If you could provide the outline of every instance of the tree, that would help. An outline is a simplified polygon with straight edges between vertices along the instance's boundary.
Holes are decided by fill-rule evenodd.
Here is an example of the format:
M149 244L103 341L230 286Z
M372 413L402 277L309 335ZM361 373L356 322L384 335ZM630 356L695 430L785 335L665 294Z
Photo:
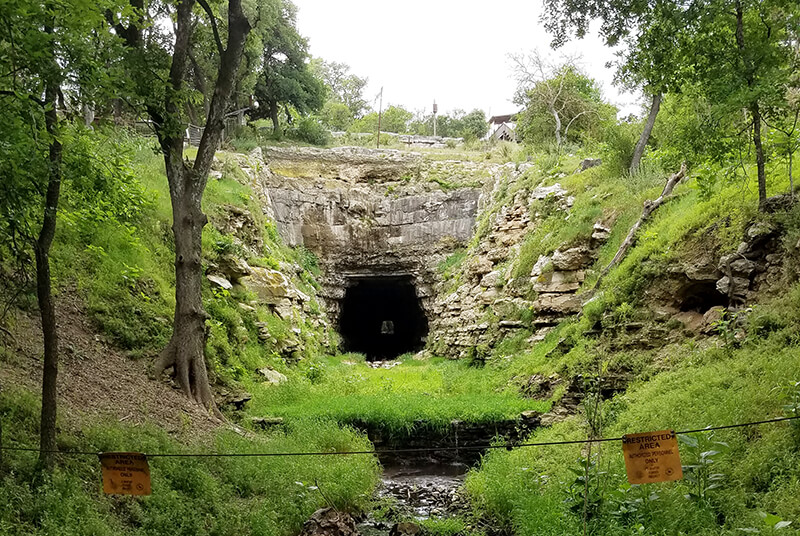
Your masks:
M797 21L800 16L800 5L789 0L706 0L688 3L645 0L623 3L594 0L548 0L545 16L548 29L554 32L557 46L573 29L579 37L585 35L590 20L601 19L601 34L610 46L625 40L628 45L618 74L623 80L647 82L654 88L653 95L668 90L690 92L712 104L717 114L739 119L745 110L744 123L739 125L739 132L746 133L755 150L760 210L766 209L766 152L764 146L764 121L776 121L787 113L785 84L796 65ZM653 119L661 101L653 98L650 115ZM644 134L648 133L651 122L648 118Z
M354 120L350 109L343 103L332 100L327 100L324 105L320 113L320 117L323 123L333 130L341 131L345 131L352 125Z
M172 207L175 248L176 300L172 337L157 359L154 370L157 376L167 369L172 369L173 376L184 393L206 408L216 410L208 378L204 355L207 312L203 308L201 291L202 287L201 238L208 217L202 211L203 195L215 153L221 140L226 109L235 88L237 72L251 27L240 0L230 0L227 5L227 37L225 46L216 16L206 0L185 0L163 6L174 11L174 41L158 38L158 26L153 23L153 15L135 4L140 0L131 0L133 15L119 17L109 14L115 25L116 34L122 36L130 50L128 58L135 76L135 92L154 124L158 142L164 157ZM202 136L195 159L192 163L184 158L184 103L187 97L187 74L191 41L197 17L207 16L219 58L216 78Z
M402 134L408 132L409 124L413 118L413 113L400 106L394 105L390 105L382 112L381 121L381 131ZM378 112L371 112L362 118L354 122L349 130L352 132L376 132L378 125Z
M64 164L64 139L72 114L90 99L93 88L100 87L112 70L107 68L107 55L113 48L103 27L102 5L81 0L66 0L57 6L51 3L12 3L4 6L3 17L6 29L0 36L0 100L4 113L4 126L0 133L0 171L3 177L0 188L0 202L4 216L0 231L4 241L3 250L27 266L29 259L29 250L33 250L37 299L41 318L44 349L39 463L46 468L52 467L57 446L56 439L58 354L58 333L50 270L50 251L55 236Z
M691 46L686 52L685 61L691 65L696 78L695 90L724 113L744 119L740 132L747 133L755 152L760 210L765 210L767 201L766 152L764 146L764 122L770 118L777 119L786 115L786 84L795 66L793 62L796 33L796 21L800 14L800 7L796 3L783 0L746 1L742 0L711 0L690 5L686 13L686 31L692 34Z
M478 139L484 137L488 130L488 124L482 110L476 109L468 113L458 109L446 114L438 115L436 119L437 135L444 137L461 137L469 139ZM422 111L417 111L408 126L408 131L418 135L433 135L433 116Z
M329 102L340 103L347 107L353 120L359 118L370 108L363 95L368 79L350 73L349 65L337 62L327 62L319 58L314 58L310 65L316 76L322 80L328 89Z
M255 89L256 98L264 107L273 124L273 132L277 134L279 130L279 108L281 104L294 106L302 114L321 109L325 99L325 88L321 80L316 77L308 64L307 40L299 35L296 26L296 7L288 0L279 0L279 14L274 23L265 27L261 33L264 47L262 72L259 76ZM291 117L287 109L287 119L291 122Z
M788 87L786 95L787 112L784 117L780 117L771 125L775 132L776 139L774 143L777 153L787 158L787 168L790 187L790 194L794 197L793 164L793 159L794 153L800 149L800 88L796 87Z
M463 119L463 127L461 130L461 137L468 138L481 139L488 133L488 124L484 112L478 109L476 109L465 115Z
M560 62L549 62L537 50L530 54L517 54L511 56L518 85L515 103L526 106L518 117L519 130L523 138L529 141L545 141L549 136L546 131L552 132L556 145L560 149L572 129L573 137L578 130L589 128L591 116L599 116L605 112L600 92L595 81L588 77L579 70L573 58L565 58Z
M683 30L683 12L680 4L653 0L639 0L631 2L609 2L601 0L546 0L542 19L547 30L553 34L553 47L560 47L569 40L573 33L579 38L583 38L587 33L590 22L597 19L601 21L600 34L609 48L624 44L617 63L616 81L629 88L642 87L650 102L648 115L633 153L629 168L630 174L637 171L649 140L665 93L679 89L683 73L680 55L682 48L681 40L688 36Z

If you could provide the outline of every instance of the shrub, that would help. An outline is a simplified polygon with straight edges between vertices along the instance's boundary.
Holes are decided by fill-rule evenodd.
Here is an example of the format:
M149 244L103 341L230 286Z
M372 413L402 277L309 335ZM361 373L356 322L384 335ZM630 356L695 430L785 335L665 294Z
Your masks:
M301 117L295 123L293 127L287 132L287 136L293 139L320 146L328 145L331 141L330 131L325 128L315 117Z

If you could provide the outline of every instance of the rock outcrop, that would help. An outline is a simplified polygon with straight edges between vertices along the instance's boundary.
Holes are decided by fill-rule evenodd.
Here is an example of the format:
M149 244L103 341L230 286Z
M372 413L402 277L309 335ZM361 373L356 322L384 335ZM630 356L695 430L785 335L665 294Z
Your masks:
M332 508L324 508L318 510L305 522L299 536L359 536L354 518L348 513L344 512L340 512Z
M437 297L433 308L432 343L435 353L456 358L472 357L480 359L504 334L514 330L529 328L536 331L530 342L541 339L548 328L566 316L580 311L581 300L577 293L586 276L586 269L596 260L597 248L608 239L609 229L600 223L594 226L592 235L580 243L558 249L549 255L539 257L530 275L530 280L513 285L512 276L513 263L526 236L535 229L540 215L531 209L535 202L544 203L567 216L574 200L563 187L556 183L552 186L518 190L510 203L497 208L486 236L475 246L464 270L461 284L448 293L447 281L436 286ZM511 184L522 175L515 168L509 167ZM526 323L518 318L532 310L531 320ZM526 290L529 282L536 294L533 300Z
M323 270L320 293L331 322L338 322L341 301L350 285L365 277L404 277L410 279L415 288L422 307L427 310L436 276L436 266L446 256L472 237L483 194L481 178L490 181L501 166L461 162L427 161L418 153L357 148L303 149L267 149L264 154L267 166L253 179L263 203L268 204L284 242L292 247L302 246L315 253Z

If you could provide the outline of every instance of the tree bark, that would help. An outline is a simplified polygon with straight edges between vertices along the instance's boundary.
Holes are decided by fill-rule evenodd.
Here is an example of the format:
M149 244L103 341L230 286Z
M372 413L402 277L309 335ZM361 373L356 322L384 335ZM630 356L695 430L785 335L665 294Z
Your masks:
M749 110L752 116L753 124L753 141L756 152L759 200L759 211L764 212L766 208L766 181L765 158L762 144L761 131L761 114L758 100L754 99L749 106ZM736 0L735 4L736 14L736 30L735 34L738 49L745 67L745 78L750 89L755 85L755 72L757 67L749 57L744 38L744 31L743 8L741 0Z
M766 208L767 197L766 186L765 156L762 143L761 132L761 117L760 110L757 100L751 104L750 109L753 120L753 140L755 145L758 183L759 205L759 211L764 212Z
M45 124L49 139L49 172L42 226L35 245L37 297L40 310L44 348L39 463L46 469L52 468L54 461L54 453L57 447L56 440L58 351L58 337L51 285L49 255L56 228L57 209L59 201L62 171L62 145L58 138L58 117L56 109L59 88L56 80L51 78L47 83L45 93L45 100L48 106L45 110ZM53 28L45 28L45 32L53 34Z
M662 99L662 93L657 93L652 96L651 105L647 120L639 139L635 147L629 170L630 174L634 174L638 171L644 151L649 140L660 106Z
M279 115L278 117L279 109L277 101L271 101L269 104L269 112L270 118L273 124L273 135L277 136L279 132Z
M176 306L173 325L173 334L167 346L161 353L156 363L155 370L157 377L167 368L173 368L173 375L184 394L210 410L215 407L208 379L204 357L205 335L205 322L208 317L202 305L202 268L201 255L202 230L208 219L201 209L202 191L197 191L197 181L192 170L184 166L183 162L170 159L168 173L173 211L173 229L175 244Z
M562 144L561 130L562 126L561 120L557 110L552 106L548 106L550 112L553 116L555 121L555 134L557 145L560 148Z

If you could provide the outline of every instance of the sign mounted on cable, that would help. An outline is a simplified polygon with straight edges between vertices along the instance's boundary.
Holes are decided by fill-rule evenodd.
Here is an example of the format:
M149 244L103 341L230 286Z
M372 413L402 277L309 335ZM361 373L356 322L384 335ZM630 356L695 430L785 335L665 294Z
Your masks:
M151 483L149 467L146 456L140 453L124 452L109 452L99 454L101 464L103 481L103 491L107 494L151 495Z
M623 435L623 451L629 484L639 484L680 480L683 476L676 434L671 430Z

